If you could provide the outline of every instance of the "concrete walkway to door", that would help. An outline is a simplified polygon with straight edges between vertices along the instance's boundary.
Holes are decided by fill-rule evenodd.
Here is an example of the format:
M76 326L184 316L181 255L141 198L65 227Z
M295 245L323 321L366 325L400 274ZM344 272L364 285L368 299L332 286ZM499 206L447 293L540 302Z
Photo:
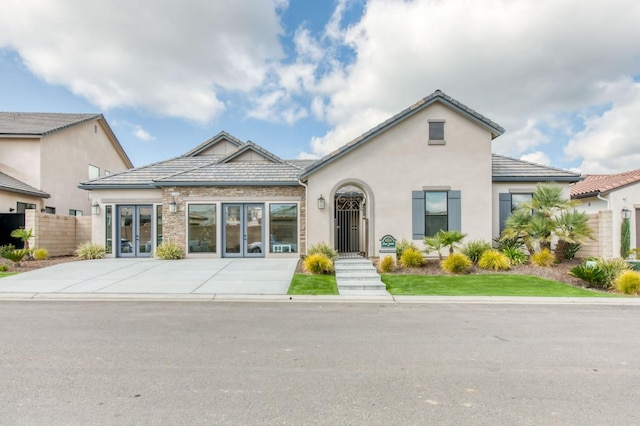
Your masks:
M169 261L150 259L125 259L119 258L82 261L63 263L50 267L1 278L0 283L0 295L22 297L34 296L42 294L69 295L69 296L87 294L107 296L111 294L150 295L166 294L171 295L208 296L220 294L255 295L286 295L299 259L188 259Z

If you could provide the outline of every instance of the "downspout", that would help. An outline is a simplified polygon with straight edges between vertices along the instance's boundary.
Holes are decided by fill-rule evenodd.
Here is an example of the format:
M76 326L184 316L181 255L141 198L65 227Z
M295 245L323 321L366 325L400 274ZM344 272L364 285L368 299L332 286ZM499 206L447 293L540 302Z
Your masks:
M610 200L606 198L601 197L600 193L598 192L596 195L597 198L601 200L606 202L607 204L607 210L610 210Z
M299 184L305 188L305 194L304 198L305 204L305 253L306 256L308 245L308 217L309 213L308 192L308 185L304 183L301 179L298 179Z

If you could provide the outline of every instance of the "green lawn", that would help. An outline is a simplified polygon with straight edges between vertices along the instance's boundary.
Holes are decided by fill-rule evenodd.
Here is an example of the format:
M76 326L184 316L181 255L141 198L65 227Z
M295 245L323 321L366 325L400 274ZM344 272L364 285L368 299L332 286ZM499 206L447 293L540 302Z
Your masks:
M505 275L473 275L451 276L415 275L400 275L382 274L382 281L386 284L388 292L394 295L435 295L458 296L525 296L548 297L618 297L618 295L598 292L577 288L560 282L548 280L532 276L503 274Z
M7 276L13 275L17 273L15 272L0 272L0 278Z
M331 275L316 275L294 274L288 293L290 295L339 295L335 276Z

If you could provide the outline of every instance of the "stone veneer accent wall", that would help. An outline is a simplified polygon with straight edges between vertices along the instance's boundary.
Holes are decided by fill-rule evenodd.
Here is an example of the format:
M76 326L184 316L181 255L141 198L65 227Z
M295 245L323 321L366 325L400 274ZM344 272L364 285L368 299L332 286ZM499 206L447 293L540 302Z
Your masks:
M225 198L225 201L242 203L251 202L263 202L266 198L274 202L280 202L279 197L283 197L282 202L291 202L290 198L295 197L300 200L299 211L299 255L306 254L306 209L305 188L301 186L225 186L221 187L205 186L195 187L169 187L163 188L163 239L171 241L182 246L186 246L186 233L187 229L185 209L186 205L185 200L195 203L198 198L202 198L203 202L216 198ZM177 204L177 212L173 214L169 213L168 205L173 197ZM174 198L171 193L179 193ZM213 201L219 204L219 201Z
M588 224L592 230L594 240L588 240L582 245L581 249L577 252L576 256L581 258L596 257L613 258L618 256L614 253L613 240L613 212L610 210L604 210L597 213L589 214L589 219Z

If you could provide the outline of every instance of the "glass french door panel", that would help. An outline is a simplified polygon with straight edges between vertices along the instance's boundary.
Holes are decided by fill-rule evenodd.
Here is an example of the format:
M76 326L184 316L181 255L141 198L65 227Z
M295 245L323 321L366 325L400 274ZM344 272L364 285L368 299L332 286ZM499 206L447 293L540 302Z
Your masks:
M119 206L119 225L120 227L118 247L119 253L126 255L134 255L134 248L133 244L135 236L134 207L132 206Z
M151 254L152 250L152 215L153 211L152 206L139 206L137 216L138 224L138 254Z
M241 254L243 237L242 226L242 205L227 205L224 207L225 227L225 254Z
M245 255L264 253L266 248L264 242L263 222L264 206L262 205L245 205L245 232L247 244Z

